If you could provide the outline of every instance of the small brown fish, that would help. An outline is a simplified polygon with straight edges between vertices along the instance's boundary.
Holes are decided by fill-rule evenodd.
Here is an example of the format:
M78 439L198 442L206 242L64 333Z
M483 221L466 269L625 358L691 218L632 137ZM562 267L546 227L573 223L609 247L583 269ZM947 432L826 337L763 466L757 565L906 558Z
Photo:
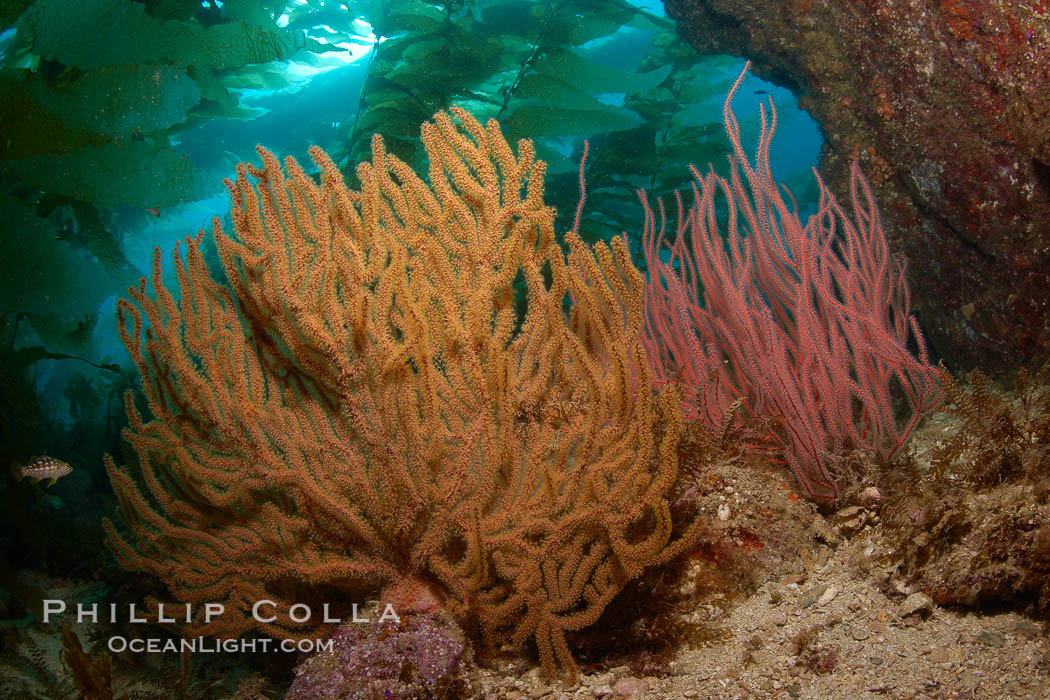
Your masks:
M47 486L53 486L58 479L69 474L73 471L71 465L63 461L47 456L34 457L27 465L18 467L16 471L16 479L29 478L38 481L49 479Z

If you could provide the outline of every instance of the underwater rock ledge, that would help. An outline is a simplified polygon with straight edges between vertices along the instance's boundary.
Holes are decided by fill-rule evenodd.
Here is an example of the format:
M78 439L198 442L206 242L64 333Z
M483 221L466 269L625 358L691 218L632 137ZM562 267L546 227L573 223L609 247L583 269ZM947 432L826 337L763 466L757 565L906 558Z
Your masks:
M893 250L907 256L915 307L934 351L957 371L977 365L996 375L1017 363L1040 359L1050 352L1050 305L1044 299L1050 276L1050 93L1042 89L1050 46L1050 23L1007 3L965 0L949 3L744 2L737 0L666 0L667 14L678 22L679 32L702 53L727 53L751 58L755 74L796 91L801 105L820 123L826 142L819 169L837 194L848 191L849 162L858 159L876 192Z

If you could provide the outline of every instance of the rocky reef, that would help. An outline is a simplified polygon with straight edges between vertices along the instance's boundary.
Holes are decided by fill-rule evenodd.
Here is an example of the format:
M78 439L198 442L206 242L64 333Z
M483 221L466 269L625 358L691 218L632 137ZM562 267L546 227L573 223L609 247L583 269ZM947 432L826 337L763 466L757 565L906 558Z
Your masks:
M892 247L907 256L915 308L935 352L957 370L977 365L995 374L1016 362L1041 359L1050 349L1050 309L1045 291L1050 279L1050 94L1045 89L1050 37L1050 2L1016 3L952 0L933 2L863 3L828 0L787 2L726 0L666 0L665 6L681 32L701 53L727 53L751 58L755 74L795 90L803 107L820 123L826 140L820 169L836 193L848 190L850 161L858 160L875 189Z

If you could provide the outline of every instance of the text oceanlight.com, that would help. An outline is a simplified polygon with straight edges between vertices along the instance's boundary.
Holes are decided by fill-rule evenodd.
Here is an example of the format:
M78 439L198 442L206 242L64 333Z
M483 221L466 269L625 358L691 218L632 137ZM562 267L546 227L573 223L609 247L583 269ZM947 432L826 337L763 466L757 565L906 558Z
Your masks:
M333 640L318 640L310 639L292 640L288 639L278 640L267 638L235 639L216 639L201 637L178 639L138 638L128 639L122 636L109 637L107 646L110 652L117 653L128 651L135 653L179 653L186 652L199 653L236 652L265 653L273 651L309 653L331 651L335 648Z

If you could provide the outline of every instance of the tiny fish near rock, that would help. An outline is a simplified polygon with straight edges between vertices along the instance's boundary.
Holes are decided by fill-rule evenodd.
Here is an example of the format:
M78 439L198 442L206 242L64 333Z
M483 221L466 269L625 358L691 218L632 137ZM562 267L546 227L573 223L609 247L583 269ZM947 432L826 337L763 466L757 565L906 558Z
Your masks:
M32 459L27 465L16 467L15 472L16 479L29 478L38 482L45 479L49 480L47 486L53 485L58 479L71 473L73 469L68 463L48 456L41 456Z

